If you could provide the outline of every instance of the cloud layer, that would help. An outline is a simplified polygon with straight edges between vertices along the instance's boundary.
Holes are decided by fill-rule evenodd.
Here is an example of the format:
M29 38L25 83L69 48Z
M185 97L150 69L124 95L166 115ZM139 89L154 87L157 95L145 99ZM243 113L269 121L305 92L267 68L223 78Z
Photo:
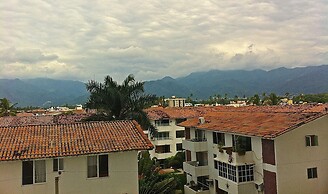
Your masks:
M123 0L99 1L84 1L72 0L68 2L47 1L35 0L28 1L15 0L0 5L1 14L0 31L0 78L14 78L45 77L67 79L76 79L84 81L95 78L100 80L108 74L121 81L129 74L134 74L138 80L156 79L169 75L174 77L186 75L191 72L215 69L253 69L257 68L270 69L282 66L289 67L328 64L328 3L324 0L320 0L313 2L303 0L275 1L264 0L226 1L205 0L185 1L164 0L160 1L127 1Z

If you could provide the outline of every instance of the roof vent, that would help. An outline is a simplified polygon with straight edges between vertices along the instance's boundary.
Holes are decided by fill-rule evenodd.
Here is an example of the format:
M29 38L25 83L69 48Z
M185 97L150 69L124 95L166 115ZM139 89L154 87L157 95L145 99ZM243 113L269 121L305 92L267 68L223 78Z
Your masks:
M199 124L204 124L205 122L205 118L203 117L199 117Z

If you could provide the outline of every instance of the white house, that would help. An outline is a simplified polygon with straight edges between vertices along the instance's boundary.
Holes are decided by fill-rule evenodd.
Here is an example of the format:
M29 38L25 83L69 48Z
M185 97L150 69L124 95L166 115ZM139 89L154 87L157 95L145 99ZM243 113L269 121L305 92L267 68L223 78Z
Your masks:
M301 106L281 106L236 108L212 112L208 112L199 118L191 119L179 124L187 128L183 147L186 151L186 161L182 167L186 173L188 183L185 187L185 194L287 194L328 194L328 120L327 105L303 105Z
M139 150L148 150L153 148L151 143L143 132L140 126L134 121L114 121L112 122L91 122L67 124L12 126L0 127L0 193L11 194L40 194L51 193L70 194L74 193L85 194L95 193L100 194L133 194L138 193L138 167L137 155Z

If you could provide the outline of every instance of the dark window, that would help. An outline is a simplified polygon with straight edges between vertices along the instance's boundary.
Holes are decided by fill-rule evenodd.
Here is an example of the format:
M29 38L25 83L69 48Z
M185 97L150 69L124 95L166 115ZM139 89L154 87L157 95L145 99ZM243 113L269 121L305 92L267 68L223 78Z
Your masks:
M162 145L160 146L156 146L155 149L155 153L169 153L170 151L170 145Z
M216 144L225 145L225 137L224 133L214 132L213 133L213 143Z
M218 169L218 161L214 160L214 168L217 169Z
M33 184L33 161L23 161L22 170L22 184L25 185L29 184Z
M35 161L23 161L22 166L22 184L25 185L29 184L46 182L46 165L45 160L37 160Z
M318 136L314 135L308 135L304 137L306 138L306 146L318 146Z
M64 169L63 159L61 158L55 158L57 159L53 159L53 171L65 170Z
M155 120L155 126L169 126L169 119L163 119L161 120Z
M106 177L109 175L108 160L108 155L106 154L107 155L89 156L87 157L88 173L87 177L89 178L96 177Z
M108 175L108 155L100 155L99 158L99 177L107 177Z
M177 145L176 143L176 150L178 151L182 151L183 150L182 145L182 143L178 143Z
M186 132L182 131L176 131L176 138L184 138L185 136L184 132L185 133Z
M317 168L316 167L314 168L309 168L307 169L308 179L318 178L317 177Z
M179 118L177 119L176 120L176 125L177 125L182 122L188 120L185 118Z
M233 135L232 137L233 145L234 149L237 151L252 151L251 140L251 138L249 137Z

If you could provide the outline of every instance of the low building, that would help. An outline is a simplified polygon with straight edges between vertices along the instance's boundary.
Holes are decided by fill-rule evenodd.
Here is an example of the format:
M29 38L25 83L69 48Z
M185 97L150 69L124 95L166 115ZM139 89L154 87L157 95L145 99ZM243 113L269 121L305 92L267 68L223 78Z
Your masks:
M185 188L185 194L254 194L263 193L268 194L287 193L308 194L312 193L321 194L328 194L328 140L328 120L327 105L313 105L307 106L300 106L247 107L224 111L208 112L199 118L189 119L179 125L185 127L186 133L183 148L186 152L186 162L182 165L188 179Z
M143 132L140 126L134 121L114 121L112 122L93 122L62 124L43 125L5 126L0 127L0 193L21 194L37 194L52 193L69 194L74 193L87 194L91 193L108 194L128 193L133 194L138 193L138 162L137 157L138 151L152 149L153 147L151 143Z

